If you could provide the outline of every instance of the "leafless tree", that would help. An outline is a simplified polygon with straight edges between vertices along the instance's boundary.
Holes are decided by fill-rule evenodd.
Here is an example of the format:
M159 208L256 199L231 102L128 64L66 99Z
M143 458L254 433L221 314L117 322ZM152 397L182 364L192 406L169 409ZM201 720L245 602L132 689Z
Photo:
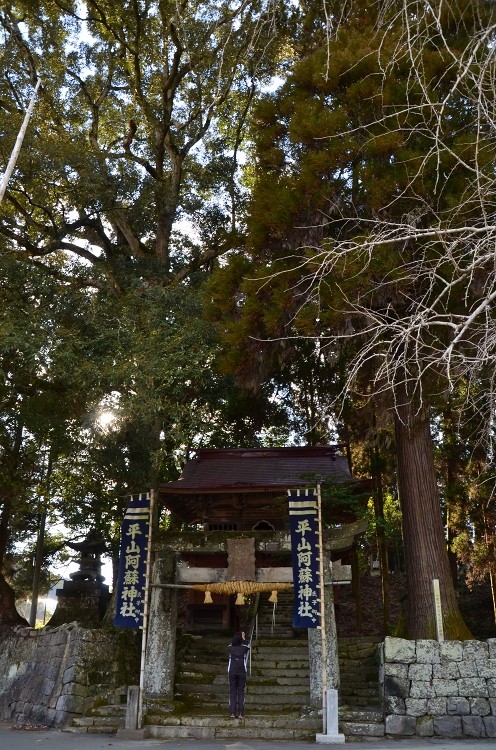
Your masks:
M496 12L491 3L465 0L422 2L415 0L387 0L376 4L376 48L379 68L385 80L400 66L410 69L405 100L382 105L380 119L359 126L372 140L378 124L388 131L401 126L403 142L419 131L428 147L407 182L376 216L344 215L339 212L327 215L327 229L333 238L303 252L299 260L304 278L299 290L307 290L301 301L322 302L329 278L342 276L347 266L367 272L380 254L395 252L399 265L375 280L373 288L359 287L352 296L343 292L343 312L362 322L358 330L349 325L329 340L360 338L361 344L349 369L346 390L354 389L364 368L373 373L373 393L393 390L401 382L416 397L418 408L423 404L425 383L432 377L451 393L462 383L468 411L478 410L486 428L478 434L493 453L496 349L496 321L494 313L496 294ZM463 175L457 204L447 206L442 200L428 203L418 188L426 174L434 184L433 193L441 199L447 183L455 173ZM324 0L328 22L330 54L352 3L347 4L338 18ZM427 58L433 51L443 59L442 86L433 81ZM355 220L353 233L332 232L344 220ZM384 52L386 38L394 32L396 43L393 56ZM452 123L460 109L464 110L455 137ZM330 134L329 140L342 138L345 132ZM482 374L485 378L483 399L480 386ZM403 213L398 206L409 206Z

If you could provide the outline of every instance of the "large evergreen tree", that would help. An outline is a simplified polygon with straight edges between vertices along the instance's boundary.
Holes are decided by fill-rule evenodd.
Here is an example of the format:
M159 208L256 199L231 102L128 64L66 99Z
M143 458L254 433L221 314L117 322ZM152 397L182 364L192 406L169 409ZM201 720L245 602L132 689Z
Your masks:
M0 79L0 160L6 165L35 80L42 79L38 99L15 171L9 183L0 211L1 252L22 264L64 302L64 293L80 294L80 309L68 305L47 350L51 368L65 374L64 393L86 402L65 421L67 442L53 466L52 486L69 526L78 531L92 522L108 534L117 515L121 514L125 493L148 490L160 479L174 478L189 450L204 440L231 441L243 431L254 439L274 409L266 409L268 394L244 413L232 406L239 392L230 376L216 375L211 366L216 344L213 327L203 322L201 285L213 259L237 246L244 194L238 178L238 157L247 114L260 83L269 79L277 51L278 3L266 0L221 4L208 0L117 3L104 0L72 3L19 1L4 3L0 11L0 48L2 72ZM113 432L95 439L94 418L109 401L118 407ZM12 540L12 518L4 505L5 538ZM55 415L63 423L62 400L51 404ZM45 390L38 406L49 408Z
M492 56L485 25L493 12L482 5L462 2L440 7L439 13L423 8L411 16L412 3L401 16L401 3L377 6L356 1L328 16L337 22L332 35L316 34L280 89L259 105L255 139L256 163L250 229L253 263L250 281L241 282L245 298L243 327L251 333L253 348L269 347L268 340L312 336L333 362L346 351L344 394L359 393L362 398L380 398L395 420L398 484L402 509L409 595L404 630L411 638L435 636L432 578L440 579L445 633L449 639L469 636L459 613L448 562L430 427L430 411L453 384L456 373L453 363L476 362L479 347L486 344L484 325L475 319L478 291L468 243L453 257L438 236L440 228L461 236L465 222L477 220L481 194L475 191L479 166L490 170L488 128L480 132L474 75ZM407 36L414 18L418 35ZM461 73L467 73L463 86L457 86ZM312 11L312 29L320 28ZM484 294L491 288L483 281ZM450 353L449 365L442 352Z

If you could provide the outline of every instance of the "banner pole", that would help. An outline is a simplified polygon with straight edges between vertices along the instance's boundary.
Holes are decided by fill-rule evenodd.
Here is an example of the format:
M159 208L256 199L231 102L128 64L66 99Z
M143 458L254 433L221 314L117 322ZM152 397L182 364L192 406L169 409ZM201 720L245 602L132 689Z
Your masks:
M319 553L320 594L321 633L322 657L322 698L323 720L323 734L327 734L327 649L326 638L325 615L325 607L324 594L325 590L324 579L324 555L322 525L321 492L321 486L318 482L317 488L318 523Z
M21 150L23 141L35 103L37 94L42 80L38 78L27 109L12 152L4 174L0 183L0 202L1 204L7 188L7 185L16 165L17 159Z
M140 669L139 691L137 725L138 730L142 728L144 675L146 656L146 651L148 632L149 610L149 597L151 573L152 535L153 526L155 497L155 491L152 489L149 494L150 499L149 510L149 530L147 554L145 580L143 612L143 620Z

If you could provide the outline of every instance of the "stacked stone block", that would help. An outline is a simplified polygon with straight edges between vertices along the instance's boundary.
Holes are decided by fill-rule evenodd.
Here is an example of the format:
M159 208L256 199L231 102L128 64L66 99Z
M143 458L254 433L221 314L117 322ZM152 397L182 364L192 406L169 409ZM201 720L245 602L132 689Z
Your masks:
M380 673L385 721L386 736L461 737L473 738L484 737L496 738L496 638L485 641L444 641L424 640L412 641L387 637L381 649L381 666Z
M339 692L341 705L360 707L368 707L379 708L380 698L378 677L379 667L377 652L380 641L378 637L356 637L352 638L338 638L339 667L340 671L340 683Z
M83 716L97 699L111 702L112 694L118 691L123 683L136 681L139 661L139 644L134 636L122 635L114 631L90 630L79 627L75 622L49 630L36 630L29 628L20 628L0 642L0 718L33 725L54 726L65 726L75 718Z

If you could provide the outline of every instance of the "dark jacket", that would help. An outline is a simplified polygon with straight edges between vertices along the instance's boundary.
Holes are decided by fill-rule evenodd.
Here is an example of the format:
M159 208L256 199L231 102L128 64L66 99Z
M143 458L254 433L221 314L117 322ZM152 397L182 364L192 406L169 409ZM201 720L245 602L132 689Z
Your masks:
M239 675L246 674L246 663L249 647L248 643L243 643L240 645L230 645L228 648L229 657L228 668L228 673L231 675Z

